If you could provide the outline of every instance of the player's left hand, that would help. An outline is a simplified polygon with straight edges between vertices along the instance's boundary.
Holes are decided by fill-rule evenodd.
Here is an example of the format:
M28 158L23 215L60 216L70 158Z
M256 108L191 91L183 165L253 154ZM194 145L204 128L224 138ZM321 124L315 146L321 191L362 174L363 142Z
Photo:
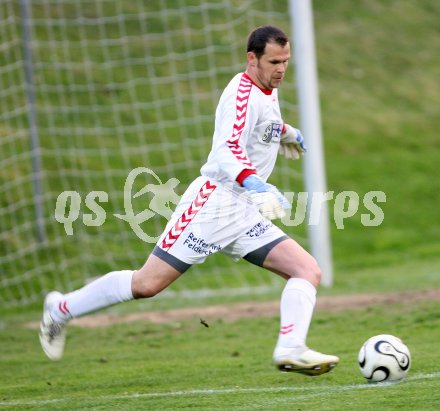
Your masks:
M289 159L296 160L300 158L307 150L304 142L304 138L302 135L300 130L293 127L288 124L285 124L285 133L281 137L280 145L279 149L279 153Z
M243 186L250 192L252 200L258 207L262 215L270 220L284 217L286 213L286 210L291 208L291 205L285 196L273 185L265 182L258 176L254 174L249 176L243 180Z

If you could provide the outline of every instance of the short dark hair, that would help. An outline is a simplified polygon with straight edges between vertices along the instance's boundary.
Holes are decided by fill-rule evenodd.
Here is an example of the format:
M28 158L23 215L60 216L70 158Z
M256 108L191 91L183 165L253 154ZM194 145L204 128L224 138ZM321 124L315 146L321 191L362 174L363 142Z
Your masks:
M258 27L251 32L248 38L247 47L247 52L253 52L259 60L264 53L267 42L273 42L283 47L289 42L287 35L280 29L274 26L267 25Z

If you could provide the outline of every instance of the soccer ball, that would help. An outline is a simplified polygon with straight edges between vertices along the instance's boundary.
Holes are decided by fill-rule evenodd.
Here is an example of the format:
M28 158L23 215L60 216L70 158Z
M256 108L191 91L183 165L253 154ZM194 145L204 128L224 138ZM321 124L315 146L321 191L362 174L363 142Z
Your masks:
M363 344L358 355L358 365L363 376L370 382L395 381L402 380L407 374L410 368L411 362L410 352L407 346L398 338L394 336L385 334L381 334L372 337Z

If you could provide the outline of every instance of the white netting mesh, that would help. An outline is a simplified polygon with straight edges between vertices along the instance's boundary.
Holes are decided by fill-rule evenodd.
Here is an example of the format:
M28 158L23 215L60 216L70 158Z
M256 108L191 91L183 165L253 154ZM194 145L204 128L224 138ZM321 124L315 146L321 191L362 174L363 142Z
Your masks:
M138 167L149 167L163 183L174 177L181 181L175 192L182 194L188 183L196 177L210 149L215 107L222 90L233 75L245 68L245 42L250 29L262 24L275 24L290 32L287 1L181 0L176 1L62 0L0 0L0 304L5 307L37 301L48 290L54 288L64 291L80 286L90 278L115 269L139 267L154 246L138 239L128 222L114 216L124 213L124 184L130 172ZM193 267L185 280L177 282L171 289L175 292L204 293L200 290L253 289L270 286L276 280L262 270L233 262L222 256L213 256L201 267ZM56 221L55 208L58 196L66 190L77 192L81 200L78 217L72 224L73 235L67 236L63 225ZM86 195L92 191L108 192L108 201L99 202L106 220L96 228L83 224L84 214L94 214L85 204ZM271 181L285 189L301 189L300 164L293 166L280 160L279 170ZM283 115L293 123L296 119L294 76L292 71L280 90ZM159 236L166 223L166 217L155 215L142 224L143 230L151 236ZM151 192L132 200L135 213L145 210L151 200ZM155 177L144 174L134 187L142 188L146 182L155 183ZM27 29L29 36L28 46L32 59L26 58L24 47ZM32 82L26 87L25 68L32 69ZM44 217L39 226L37 220L39 203ZM35 116L35 136L31 134L32 112ZM32 149L32 137L37 137L38 149ZM38 226L43 240L38 240ZM41 183L41 198L37 192Z

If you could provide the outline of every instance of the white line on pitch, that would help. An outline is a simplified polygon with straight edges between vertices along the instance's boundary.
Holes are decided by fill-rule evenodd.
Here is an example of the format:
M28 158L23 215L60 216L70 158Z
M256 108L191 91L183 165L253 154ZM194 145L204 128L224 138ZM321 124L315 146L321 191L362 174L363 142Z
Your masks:
M155 392L149 393L140 393L94 397L93 400L101 400L105 401L112 400L118 400L144 398L171 397L201 395L216 395L229 394L256 393L296 392L313 391L318 391L318 393L309 393L296 398L299 399L320 396L353 390L370 389L388 387L397 384L389 382L374 384L369 383L338 386L323 385L295 387L265 387L257 388L253 387L245 388L238 387L222 389L206 389L182 391ZM24 401L0 401L0 406L44 405L74 400L87 400L90 398L73 397L44 400ZM406 378L405 381L414 381L440 378L440 372L427 374L418 374Z

